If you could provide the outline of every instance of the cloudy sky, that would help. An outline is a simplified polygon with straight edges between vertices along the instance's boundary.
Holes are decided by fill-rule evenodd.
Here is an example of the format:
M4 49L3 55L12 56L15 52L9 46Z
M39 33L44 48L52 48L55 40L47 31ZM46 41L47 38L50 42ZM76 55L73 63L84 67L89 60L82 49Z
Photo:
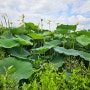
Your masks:
M79 23L78 28L78 29L82 29L86 28L86 29L90 28L90 0L0 0L0 20L2 19L2 15L5 14L7 14L10 20L14 22L14 26L17 23L19 23L20 15L24 14L25 16L25 21L31 22L35 22L33 23L38 24L40 21L40 19L43 19L44 29L48 28L48 26L47 21L49 20L53 21L51 23L51 30L54 30L56 26L56 22L59 22L61 24L74 24Z

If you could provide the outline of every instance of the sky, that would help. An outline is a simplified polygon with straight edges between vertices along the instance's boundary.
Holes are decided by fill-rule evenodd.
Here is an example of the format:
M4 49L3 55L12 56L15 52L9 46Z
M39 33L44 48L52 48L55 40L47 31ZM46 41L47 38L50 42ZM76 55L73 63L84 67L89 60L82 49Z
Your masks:
M43 27L44 29L48 29L49 27L47 23L48 20L51 20L50 28L51 30L55 30L56 26L56 23L65 24L74 24L78 23L79 24L77 28L77 30L86 29L90 29L90 0L0 0L0 20L4 21L2 20L2 15L3 15L7 14L9 19L9 20L13 21L13 25L16 25L20 23L20 17L23 13L25 16L25 22L32 22L38 25L39 22L40 24L40 20L43 19Z

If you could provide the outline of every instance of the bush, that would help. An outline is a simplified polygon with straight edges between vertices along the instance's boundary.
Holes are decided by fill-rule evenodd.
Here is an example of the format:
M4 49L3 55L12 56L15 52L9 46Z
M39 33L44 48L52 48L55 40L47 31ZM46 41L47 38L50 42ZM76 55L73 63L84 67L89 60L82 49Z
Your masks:
M40 69L36 70L35 71L33 78L32 78L33 80L30 79L31 82L28 84L24 83L22 87L22 90L89 90L90 88L90 79L89 81L90 76L90 72L87 71L89 70L85 71L88 73L82 73L82 65L73 70L73 72L69 77L69 79L66 74L68 73L66 71L60 72L59 73L58 68L55 67L51 64L44 64Z

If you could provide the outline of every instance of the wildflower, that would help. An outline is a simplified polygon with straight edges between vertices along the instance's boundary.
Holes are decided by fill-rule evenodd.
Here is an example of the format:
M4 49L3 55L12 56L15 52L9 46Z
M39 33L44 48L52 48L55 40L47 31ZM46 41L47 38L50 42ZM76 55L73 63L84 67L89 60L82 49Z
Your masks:
M42 23L43 19L41 19L41 32L43 28L43 21Z
M51 20L48 20L47 24L49 25L49 30L50 28L50 24Z
M43 24L40 25L43 26Z
M49 21L46 23L50 24L51 20L47 20Z
M21 18L24 18L25 17L23 13L21 16Z
M79 25L78 21L76 24L77 25Z
M12 21L8 21L10 22L8 23L12 25L14 23Z
M21 21L20 26L24 26L25 24L26 23L22 22Z

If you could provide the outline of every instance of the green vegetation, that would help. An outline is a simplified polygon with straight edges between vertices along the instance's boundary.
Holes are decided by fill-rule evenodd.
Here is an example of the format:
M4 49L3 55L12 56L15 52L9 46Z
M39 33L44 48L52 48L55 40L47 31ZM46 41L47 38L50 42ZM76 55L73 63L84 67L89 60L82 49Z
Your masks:
M48 30L44 30L42 27L40 30L40 27L30 22L24 22L24 18L23 16L22 21L23 25L19 27L12 27L12 25L4 26L0 27L0 90L89 90L90 88L90 32L85 30L76 31L77 25L64 25L62 24L57 26L56 30L52 31ZM8 24L8 23L5 18L6 24ZM49 24L49 29L50 27L50 22Z

